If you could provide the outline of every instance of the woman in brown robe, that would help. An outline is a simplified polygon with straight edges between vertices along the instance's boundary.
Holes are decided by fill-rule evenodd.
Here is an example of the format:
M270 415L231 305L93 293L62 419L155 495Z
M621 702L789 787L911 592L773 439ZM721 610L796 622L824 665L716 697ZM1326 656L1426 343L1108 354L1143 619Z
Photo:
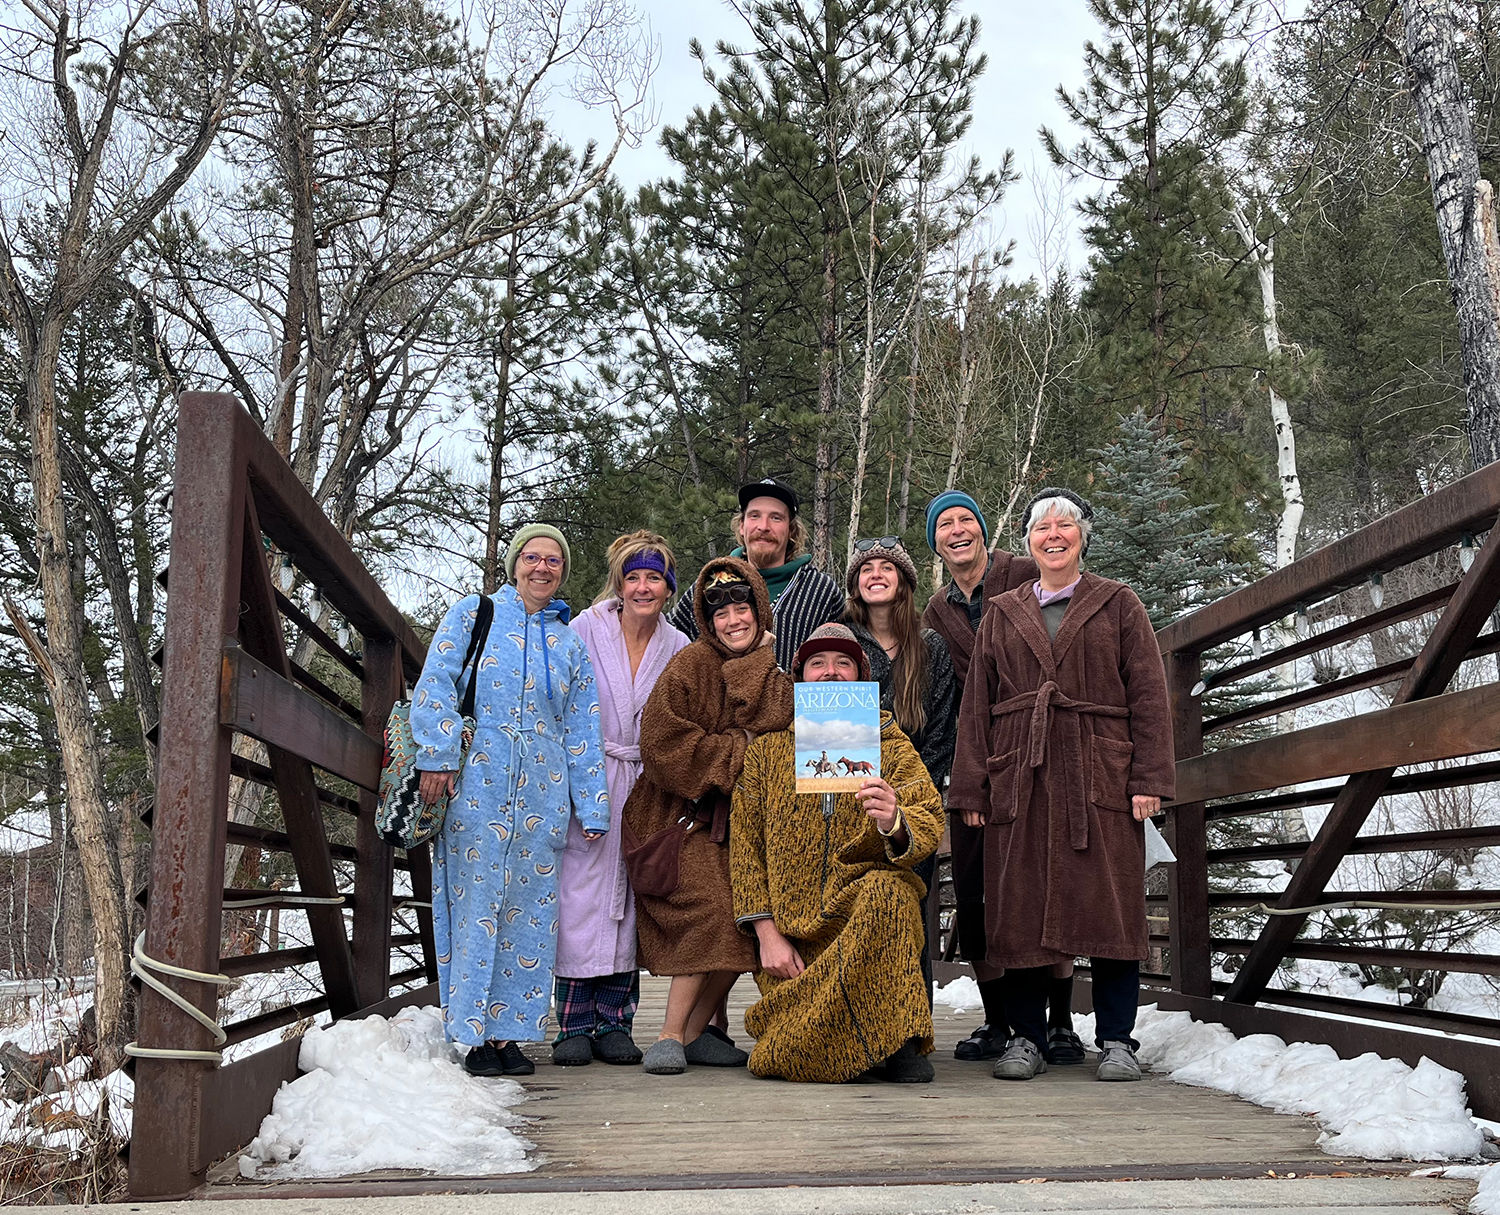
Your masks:
M757 968L753 943L736 929L731 894L728 841L730 795L741 772L746 748L756 735L788 728L793 716L792 681L775 663L770 598L763 579L751 564L733 557L707 562L692 591L700 637L674 656L654 687L643 712L640 737L643 771L624 808L626 858L635 892L639 963L654 974L673 976L661 1038L646 1053L642 1066L651 1074L680 1074L688 1063L742 1067L749 1057L709 1023L738 976Z
M1068 490L1048 489L1030 503L1024 517L1030 555L1039 563L1040 579L996 596L979 627L962 703L948 803L984 834L987 963L1005 968L1003 995L1013 1036L994 1068L996 1078L1024 1080L1047 1070L1045 1001L1050 966L1089 956L1102 1080L1140 1079L1133 1036L1141 960L1147 957L1143 823L1175 789L1171 723L1164 670L1152 627L1140 599L1122 583L1080 571L1093 511Z

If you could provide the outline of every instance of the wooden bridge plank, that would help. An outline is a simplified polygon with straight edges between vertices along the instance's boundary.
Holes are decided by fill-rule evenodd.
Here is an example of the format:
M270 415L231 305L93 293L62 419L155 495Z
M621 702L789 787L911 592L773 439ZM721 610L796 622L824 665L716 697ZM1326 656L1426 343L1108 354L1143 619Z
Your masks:
M223 649L220 712L220 722L272 746L303 754L312 764L365 789L378 792L382 755L381 744L311 694L279 675L240 648L232 645Z
M170 545L175 569L167 605L161 717L145 948L152 958L203 972L213 972L218 956L232 734L218 718L223 640L237 629L244 498L243 456L233 430L216 429L211 421L226 408L240 408L233 397L188 392L180 398ZM202 1179L194 1159L199 1130L198 1088L202 1062L143 1058L136 1062L134 1127L173 1128L175 1133L133 1134L129 1165L131 1193L161 1197L184 1194ZM212 1045L205 1028L149 988L140 994L139 1039L152 1048L204 1049ZM217 1009L217 987L170 978L165 981L211 1015Z
M355 881L356 902L353 920L354 963L361 1001L368 1005L385 999L390 990L390 948L394 867L394 851L376 833L377 794L367 790L361 792L361 813L356 825L356 848L359 856ZM378 639L367 642L364 660L367 678L362 685L362 721L365 732L383 748L383 733L392 706L404 691L399 645L394 640ZM431 892L414 889L417 899L428 900Z
M1177 767L1177 797L1184 803L1221 798L1349 774L1352 765L1365 769L1384 769L1493 751L1500 736L1500 685L1488 684L1259 740L1181 761Z
M1463 533L1485 531L1500 510L1500 465L1499 461L1470 474L1349 535L1343 537L1163 628L1157 635L1162 652L1202 651L1289 614L1300 603L1315 603L1338 591L1366 580L1372 573L1389 571L1459 541Z
M246 682L262 694L275 683L296 693L296 701L266 699L246 711L262 730L290 851L304 896L336 899L340 894L311 763L319 742L338 729L366 737L329 706L290 682L293 667L284 647L282 628L261 543L261 531L253 500L247 494L241 587L243 659L250 662L252 652L271 665L249 671ZM341 906L321 903L305 910L329 1007L335 1018L346 1015L361 1007L353 957ZM325 730L296 729L314 708ZM236 688L235 706L242 700Z
M539 1070L524 1082L533 1098L517 1111L539 1120L523 1130L546 1159L532 1179L597 1177L600 1189L628 1176L736 1174L743 1182L761 1175L898 1175L916 1167L938 1175L981 1167L1025 1166L1036 1171L1080 1166L1187 1167L1246 1165L1271 1161L1328 1162L1316 1147L1317 1126L1307 1119L1284 1117L1215 1092L1178 1086L1158 1075L1132 1085L1099 1085L1090 1066L1056 1069L1028 1084L1008 1084L992 1079L990 1064L955 1061L951 1048L984 1017L981 1009L957 1013L939 1004L935 1011L937 1079L930 1085L816 1085L760 1080L741 1070L697 1068L672 1079L643 1076L638 1068L552 1068L544 1044L527 1047ZM655 1039L665 1003L667 980L644 976L635 1036L642 1045ZM748 1045L741 1014L758 993L746 977L731 992L731 1030L742 1046Z

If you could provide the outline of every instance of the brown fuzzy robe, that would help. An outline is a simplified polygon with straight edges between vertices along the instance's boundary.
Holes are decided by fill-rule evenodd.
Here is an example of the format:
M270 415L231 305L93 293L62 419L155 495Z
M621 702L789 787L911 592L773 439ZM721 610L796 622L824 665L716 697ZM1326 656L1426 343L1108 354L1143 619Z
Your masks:
M1084 573L1054 641L1049 641L1035 594L1028 584L999 596L981 621L960 714L958 744L949 792L950 809L984 811L987 962L1003 967L1038 967L1083 956L1144 960L1147 956L1144 880L1144 827L1132 815L1132 795L1172 796L1175 788L1171 722L1163 663L1148 616L1136 595L1122 583Z
M757 735L788 728L793 716L792 679L776 665L773 647L759 644L773 619L765 582L750 564L731 557L707 562L693 589L700 638L676 653L654 686L643 711L640 738L643 771L624 807L624 819L639 840L694 812L692 804L714 789L729 797L743 765L749 731ZM657 975L699 974L715 970L746 972L756 969L754 945L736 930L732 906L727 843L713 843L708 830L698 830L682 844L679 888L666 899L635 893L639 964ZM707 577L724 568L733 568L753 587L760 629L753 649L735 658L719 643L701 598Z
M917 1038L919 1054L932 1050L932 1017L920 964L924 932L919 902L926 888L911 869L935 851L943 829L941 801L915 748L889 713L882 713L881 774L895 790L908 835L906 851L895 855L852 793L835 795L832 815L824 818L821 795L796 795L794 736L787 730L758 739L749 750L733 802L731 858L735 911L744 932L754 936L754 920L769 915L797 949L807 968L793 979L778 979L761 970L755 977L763 998L745 1013L746 1029L757 1039L748 1064L753 1074L799 1081L842 1082L883 1062L910 1039Z
M950 815L949 830L957 929L961 956L972 962L985 959L983 830L967 827L958 814ZM976 630L970 624L966 606L953 604L947 598L951 580L930 599L923 616L924 626L937 632L947 643L955 680L956 696L952 711L957 714L975 644ZM1038 568L1032 559L997 549L991 556L983 586L986 613L992 609L994 598L1019 586L1030 586L1038 577Z

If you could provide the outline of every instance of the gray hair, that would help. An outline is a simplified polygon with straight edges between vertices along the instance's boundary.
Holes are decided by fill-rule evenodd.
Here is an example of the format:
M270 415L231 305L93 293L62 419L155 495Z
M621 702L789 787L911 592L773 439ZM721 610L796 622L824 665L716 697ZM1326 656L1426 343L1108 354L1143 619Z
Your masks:
M1029 533L1034 523L1050 516L1069 518L1077 523L1081 533L1083 553L1087 553L1093 524L1080 506L1071 499L1060 496L1054 496L1041 499L1032 504L1024 522L1026 531L1025 540L1029 555Z

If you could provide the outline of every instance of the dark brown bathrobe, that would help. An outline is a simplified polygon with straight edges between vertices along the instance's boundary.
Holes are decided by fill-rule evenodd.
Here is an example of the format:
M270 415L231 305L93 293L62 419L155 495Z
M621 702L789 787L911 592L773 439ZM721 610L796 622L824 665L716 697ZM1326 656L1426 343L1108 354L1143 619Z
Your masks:
M727 828L729 799L743 766L748 731L757 735L788 728L793 716L792 679L777 667L773 647L759 642L773 620L766 584L751 564L731 557L707 562L692 590L700 637L673 657L651 691L642 715L640 746L643 770L624 807L624 820L639 841L686 815L713 816L708 804L693 805L715 790L722 794L720 828ZM689 836L681 847L679 888L668 897L650 897L635 891L639 964L657 975L699 974L714 970L748 972L757 969L754 943L736 930L731 894L727 835L705 828ZM760 626L755 647L739 658L729 654L716 637L701 598L706 579L721 568L733 568L753 587Z
M962 703L957 750L950 786L950 809L983 811L987 956L991 966L1039 967L1084 956L1144 960L1147 956L1144 879L1144 827L1132 815L1132 795L1173 796L1175 785L1170 713L1163 664L1147 614L1135 594L1121 583L1084 573L1054 641L1050 642L1033 589L1025 585L997 597L981 622Z
M967 827L958 814L949 814L949 833L960 955L971 962L985 960L983 830ZM923 625L937 632L947 643L955 680L956 697L961 698L975 642L976 630L971 627L966 606L948 602L949 581L931 598L924 612ZM986 614L991 608L995 597L1018 586L1029 586L1039 577L1035 561L999 549L991 555L983 586ZM956 714L959 706L956 700L952 710Z

